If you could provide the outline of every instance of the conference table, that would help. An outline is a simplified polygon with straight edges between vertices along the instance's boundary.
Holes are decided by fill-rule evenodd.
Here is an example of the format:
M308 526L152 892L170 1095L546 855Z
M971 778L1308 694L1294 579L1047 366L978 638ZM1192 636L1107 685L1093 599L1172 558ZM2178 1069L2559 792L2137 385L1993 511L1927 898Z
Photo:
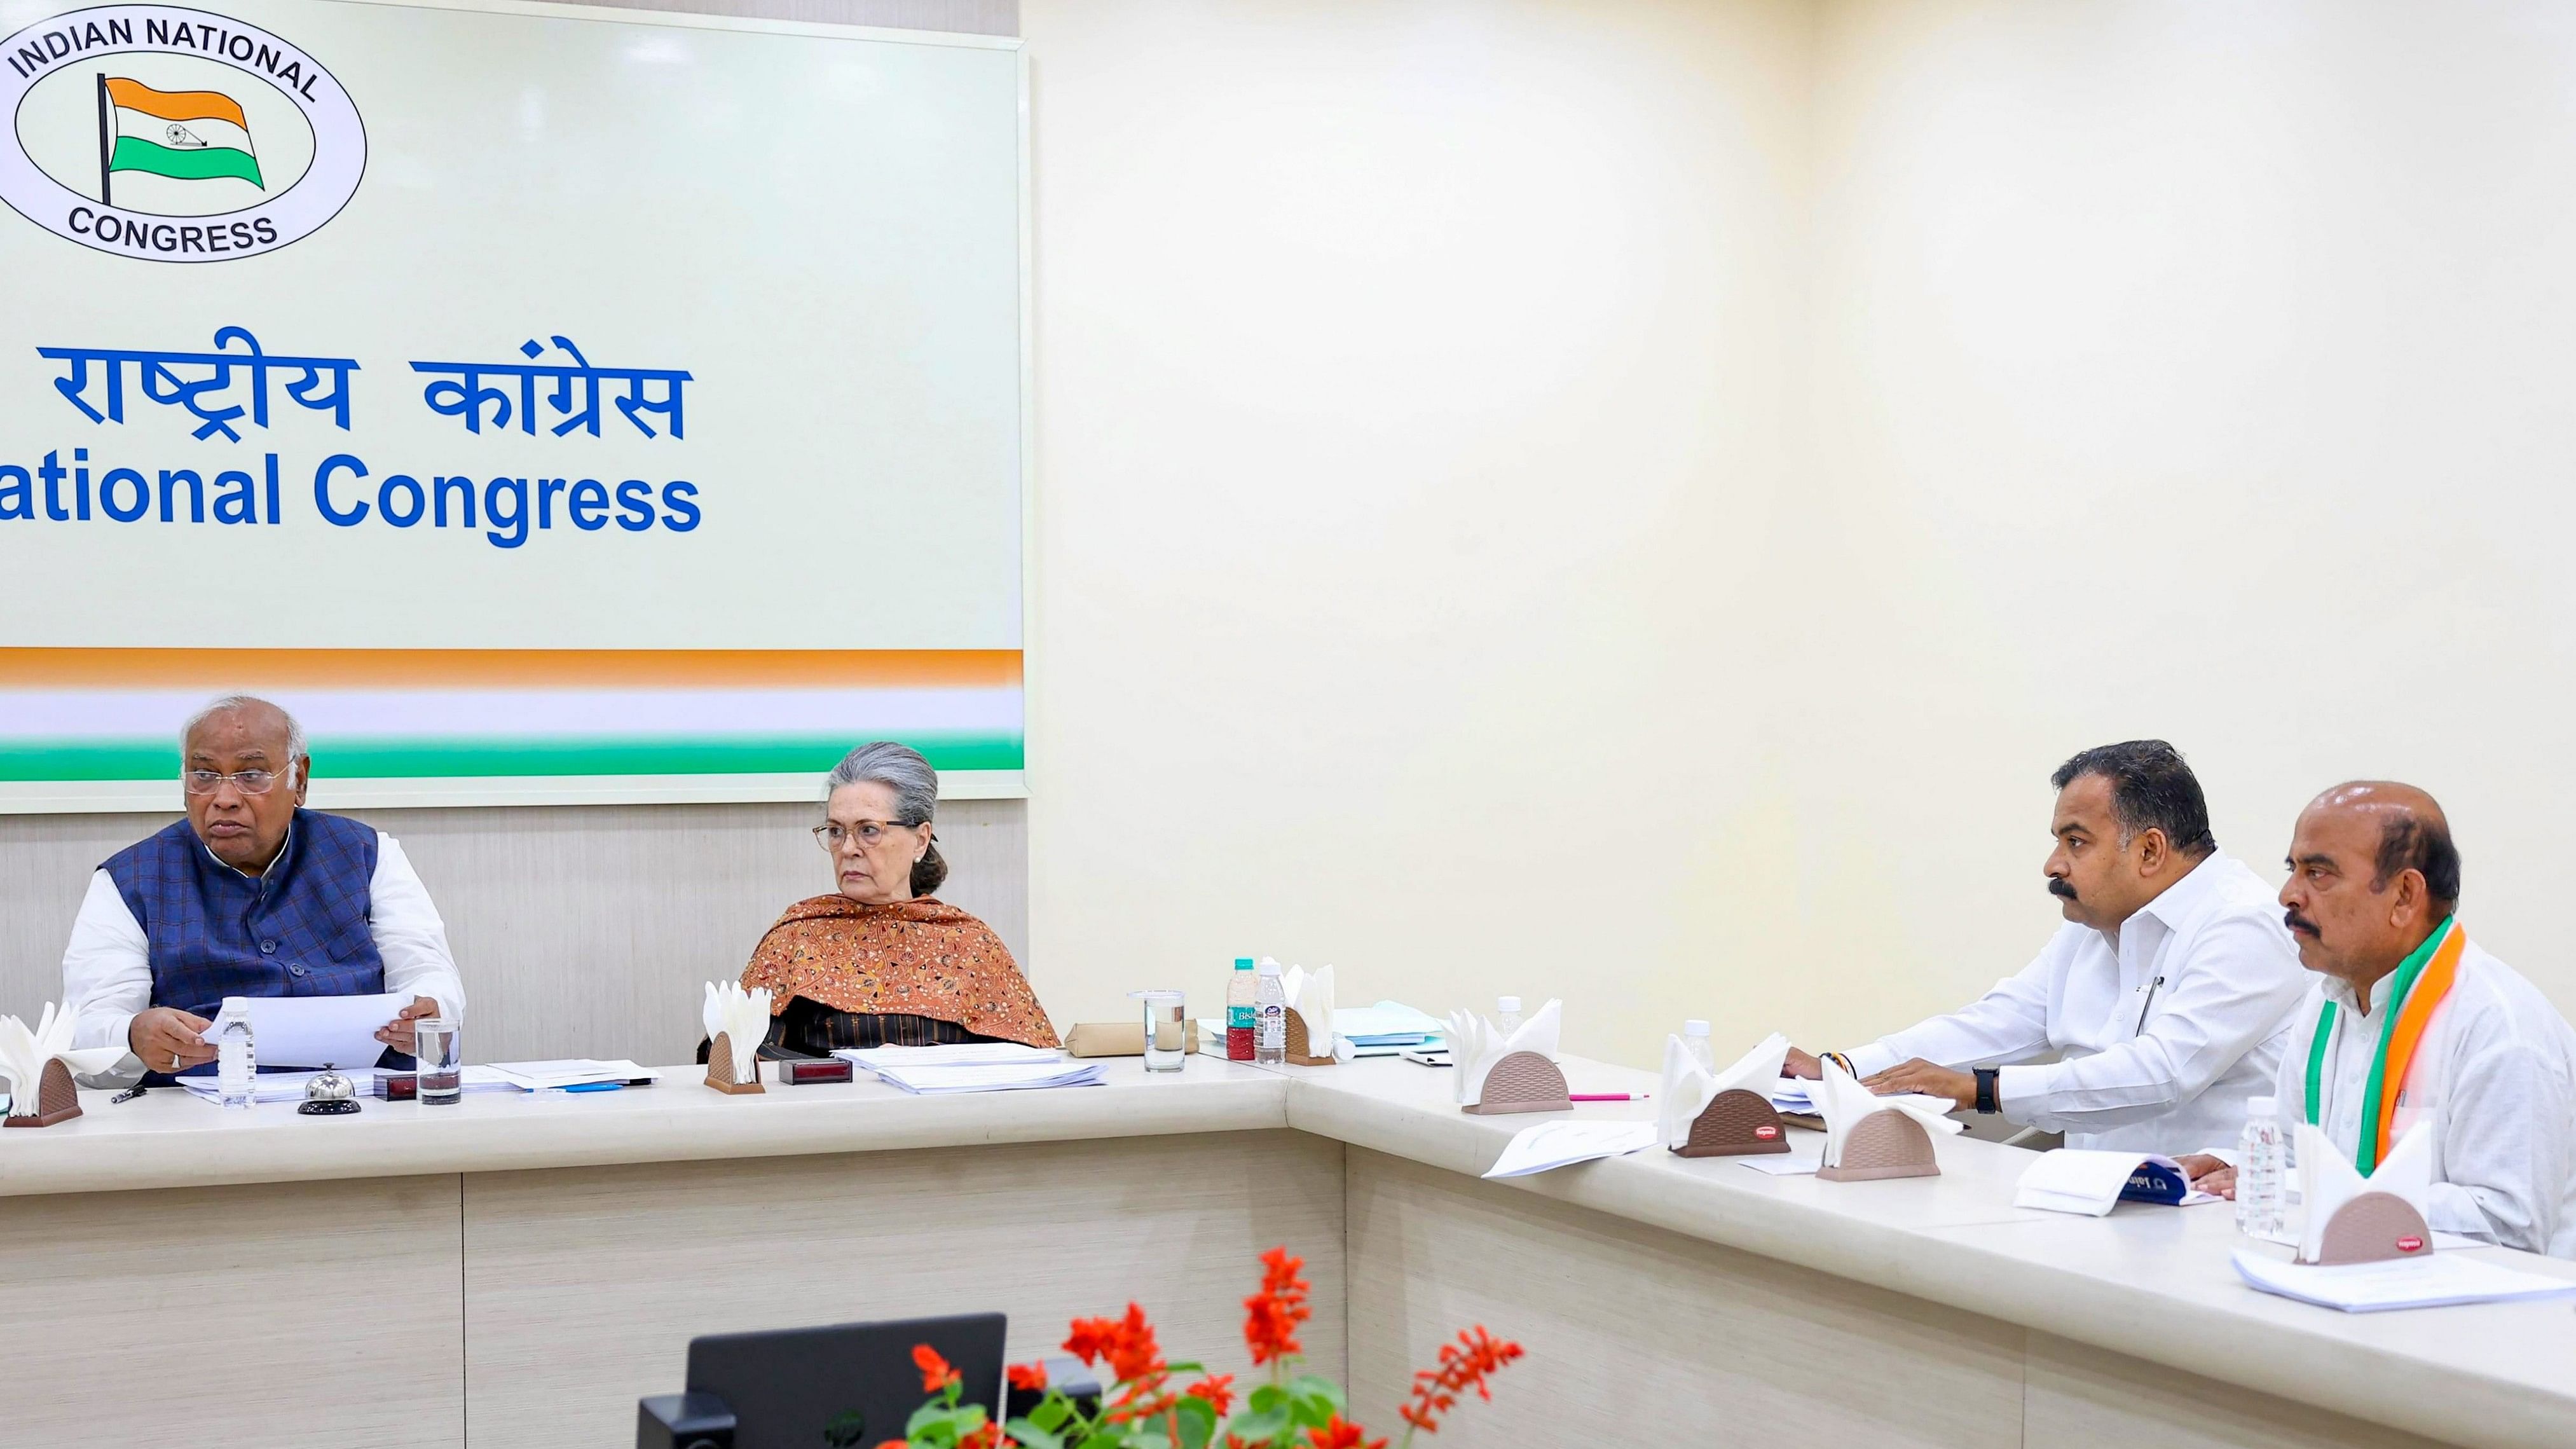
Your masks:
M872 1080L728 1097L677 1066L657 1086L591 1094L472 1094L454 1107L371 1101L353 1118L302 1117L287 1103L234 1113L170 1090L121 1104L84 1092L85 1116L49 1129L0 1133L0 1443L611 1449L632 1443L635 1399L681 1388L687 1340L700 1333L1003 1309L1015 1362L1053 1351L1070 1319L1144 1305L1169 1352L1247 1375L1240 1308L1273 1244L1303 1255L1315 1290L1308 1362L1351 1383L1356 1413L1385 1433L1416 1369L1458 1328L1480 1323L1528 1350L1442 1427L1438 1444L2267 1445L2576 1445L2576 1309L2564 1301L2348 1316L2253 1292L2227 1265L2238 1238L2228 1208L2124 1205L2100 1220L2012 1207L2025 1150L1956 1137L1938 1143L1939 1176L1844 1184L1650 1151L1498 1183L1479 1177L1531 1118L1460 1113L1446 1072L1391 1059L1269 1069L1196 1055L1175 1075L1111 1059L1102 1087L915 1098ZM1651 1092L1649 1074L1568 1057L1576 1092ZM2477 1248L2531 1271L2576 1278L2576 1264ZM1578 1105L1583 1118L1645 1118L1651 1102Z

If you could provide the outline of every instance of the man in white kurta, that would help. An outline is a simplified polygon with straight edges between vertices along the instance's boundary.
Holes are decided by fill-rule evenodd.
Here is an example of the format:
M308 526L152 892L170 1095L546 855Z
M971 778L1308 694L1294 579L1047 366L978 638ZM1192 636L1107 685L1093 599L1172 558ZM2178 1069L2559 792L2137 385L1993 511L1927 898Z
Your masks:
M2065 1133L2069 1146L2178 1153L2238 1132L2249 1097L2270 1091L2289 1009L2306 984L2268 883L2215 847L2200 787L2180 755L2162 741L2138 741L2086 751L2061 766L2046 876L2067 921L2028 966L1961 1011L1934 1018L1841 1055L1853 1072L1878 1092L1928 1092L2024 1126ZM1814 1058L1793 1052L1790 1071L1811 1074Z
M2385 1137L2391 1146L2421 1122L2435 1130L2433 1184L2426 1207L2431 1228L2529 1251L2576 1258L2576 1030L2529 981L2477 945L2455 914L2461 868L2440 809L2424 791L2385 782L2354 782L2326 792L2303 813L2290 851L2291 877L2280 898L2313 982L2292 1023L2274 1091L2284 1126L2311 1121L2356 1163L2378 1147L2369 1088L2375 1067L2394 1074L2400 1065L2386 1041L2392 1013L2404 1013L2400 990L2432 990L2435 973L2426 970L2452 932L2464 936L2447 992L2432 1002L2419 1043L2405 1066ZM2184 1159L2200 1186L2232 1195L2232 1132L2209 1138L2210 1151Z

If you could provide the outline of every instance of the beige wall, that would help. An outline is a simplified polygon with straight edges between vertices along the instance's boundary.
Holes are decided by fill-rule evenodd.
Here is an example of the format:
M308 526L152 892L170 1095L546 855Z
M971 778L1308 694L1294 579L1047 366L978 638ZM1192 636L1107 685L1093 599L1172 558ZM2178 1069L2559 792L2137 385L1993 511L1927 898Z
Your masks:
M1501 990L1569 996L1574 1049L1638 1060L1686 1008L1714 1009L1712 981L1748 974L1739 929L1768 857L1761 722L1775 703L1761 648L1780 603L1763 572L1788 483L1806 182L1811 13L1805 5L1114 0L1027 0L1035 146L1039 461L1031 677L1032 960L1058 1016L1107 1013L1132 986L1179 983L1210 1006L1236 953L1338 966L1345 1000L1398 995L1438 1011Z
M2576 13L2556 4L2013 2L1826 5L1819 40L1811 449L1778 552L1811 578L1785 651L1771 756L1783 762L1784 955L1832 981L1837 1001L1781 1014L1841 1034L1940 1006L2020 960L2053 917L2038 889L2050 763L2088 743L2157 733L2181 745L2205 778L2221 843L2275 880L2296 810L2321 787L2357 775L2407 778L2445 800L2466 860L2464 918L2481 940L2576 1010L2576 953L2554 925L2560 812L2576 795L2561 752L2576 615L2563 534L2576 415L2565 403L2576 207Z

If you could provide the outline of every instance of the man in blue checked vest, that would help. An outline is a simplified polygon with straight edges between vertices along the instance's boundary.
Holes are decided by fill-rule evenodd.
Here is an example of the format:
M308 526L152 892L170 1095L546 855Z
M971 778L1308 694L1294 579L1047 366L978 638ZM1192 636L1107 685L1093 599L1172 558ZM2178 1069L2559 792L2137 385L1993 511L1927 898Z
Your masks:
M385 1049L378 1065L407 1067L419 1017L460 1018L466 1002L442 923L425 889L394 839L360 822L303 808L312 768L302 729L286 711L265 700L235 695L214 701L186 724L181 740L185 819L110 857L93 876L66 949L64 1001L79 1014L78 1046L126 1045L152 1081L211 1071L217 1049L204 1037L225 998L397 994L410 999L375 1036Z

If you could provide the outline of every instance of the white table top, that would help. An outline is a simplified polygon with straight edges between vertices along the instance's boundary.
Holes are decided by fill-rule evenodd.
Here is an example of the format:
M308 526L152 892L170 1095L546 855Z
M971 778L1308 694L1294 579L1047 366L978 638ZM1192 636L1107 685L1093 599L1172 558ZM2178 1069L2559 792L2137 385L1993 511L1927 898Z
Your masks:
M2102 1220L2017 1209L2010 1204L2027 1152L1952 1137L1939 1142L1940 1176L1854 1184L1762 1174L1731 1158L1683 1159L1659 1149L1514 1180L1508 1185L1636 1222L1878 1286L2157 1363L2457 1443L2500 1446L2576 1445L2576 1309L2563 1302L2348 1316L2260 1294L2236 1281L2226 1257L2240 1243L2229 1208L2122 1206ZM172 1090L111 1107L104 1092L84 1092L85 1116L49 1129L0 1131L0 1197L22 1195L1291 1128L1466 1175L1480 1175L1533 1116L1473 1117L1456 1109L1450 1072L1382 1058L1329 1068L1257 1068L1196 1055L1181 1074L1148 1076L1135 1058L1106 1060L1106 1087L917 1098L872 1081L732 1097L704 1088L699 1067L668 1068L661 1086L592 1094L472 1094L452 1108L369 1101L355 1118L302 1118L286 1103L234 1114ZM1653 1091L1650 1074L1569 1057L1574 1091ZM2576 1278L2576 1264L2496 1250L2473 1250L2533 1271ZM1582 1118L1650 1119L1652 1102L1578 1104Z

